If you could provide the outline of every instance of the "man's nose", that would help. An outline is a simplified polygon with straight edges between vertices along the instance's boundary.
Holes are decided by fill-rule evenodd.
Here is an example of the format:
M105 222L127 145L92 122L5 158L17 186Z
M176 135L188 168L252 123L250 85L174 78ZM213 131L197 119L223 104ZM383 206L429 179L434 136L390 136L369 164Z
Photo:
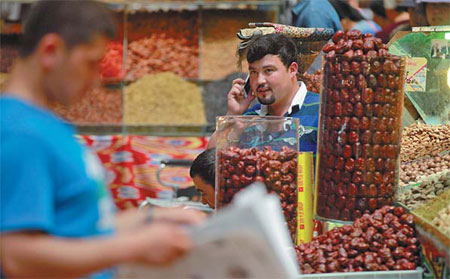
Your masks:
M265 75L261 73L261 74L258 75L257 81L258 85L261 85L266 83L266 79Z

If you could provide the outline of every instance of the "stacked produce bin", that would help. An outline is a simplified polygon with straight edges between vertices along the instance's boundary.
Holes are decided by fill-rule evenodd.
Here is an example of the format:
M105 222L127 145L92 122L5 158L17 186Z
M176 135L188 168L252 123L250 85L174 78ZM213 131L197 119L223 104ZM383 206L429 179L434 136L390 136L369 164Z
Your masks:
M378 39L355 30L345 33L338 31L333 37L333 41L325 45L326 60L324 64L323 85L319 131L319 157L316 196L316 215L323 219L347 221L354 220L366 213L371 213L385 205L394 204L398 177L398 161L400 150L401 116L403 100L404 60L388 53L387 47Z
M297 226L297 203L298 199L297 176L299 125L298 119L286 117L226 116L217 118L217 135L218 141L216 151L216 207L220 209L231 202L235 194L256 181L260 181L266 185L268 191L278 193L286 222L294 243L296 242Z

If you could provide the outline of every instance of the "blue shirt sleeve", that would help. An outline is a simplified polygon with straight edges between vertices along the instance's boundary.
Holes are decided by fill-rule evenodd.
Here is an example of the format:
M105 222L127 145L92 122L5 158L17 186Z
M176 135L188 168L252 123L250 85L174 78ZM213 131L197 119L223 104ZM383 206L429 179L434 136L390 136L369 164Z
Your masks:
M329 2L315 1L310 2L304 3L301 2L294 7L292 11L294 22L293 20L293 25L298 27L315 28L332 28L335 32L342 29L342 27L338 16L336 12Z
M0 232L27 230L33 230L48 231L52 226L54 217L53 210L53 187L50 157L46 152L45 146L38 141L26 136L9 135L2 135L0 155L1 177L0 198L1 202L0 211Z

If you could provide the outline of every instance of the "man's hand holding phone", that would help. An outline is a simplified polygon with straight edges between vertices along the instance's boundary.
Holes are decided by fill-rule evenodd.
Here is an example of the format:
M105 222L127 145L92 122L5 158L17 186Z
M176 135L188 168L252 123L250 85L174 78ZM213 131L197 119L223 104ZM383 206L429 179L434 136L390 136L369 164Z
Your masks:
M241 78L233 80L231 89L228 94L227 101L227 115L242 115L249 107L251 103L255 98L255 96L249 85L249 78L247 78L247 87L246 82ZM244 88L248 88L248 92Z

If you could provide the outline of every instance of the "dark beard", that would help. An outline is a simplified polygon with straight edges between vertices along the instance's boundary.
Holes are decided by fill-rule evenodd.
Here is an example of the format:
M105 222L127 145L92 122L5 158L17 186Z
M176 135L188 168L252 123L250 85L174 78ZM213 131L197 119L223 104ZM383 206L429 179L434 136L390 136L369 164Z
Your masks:
M274 103L275 101L275 97L274 95L270 95L269 97L263 99L258 97L258 100L260 104L265 105L270 105Z

